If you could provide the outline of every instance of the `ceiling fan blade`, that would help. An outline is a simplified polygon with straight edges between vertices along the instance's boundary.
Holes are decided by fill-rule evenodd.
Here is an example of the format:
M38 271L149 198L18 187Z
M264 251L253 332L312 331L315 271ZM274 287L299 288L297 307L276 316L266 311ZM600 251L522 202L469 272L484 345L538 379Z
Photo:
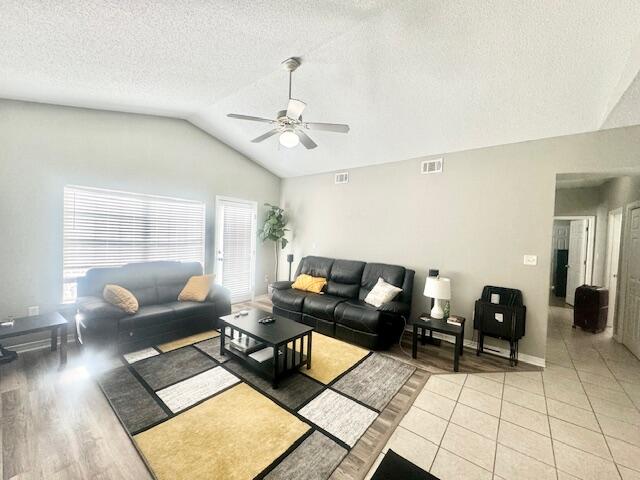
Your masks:
M264 118L252 116L237 114L229 113L231 114L227 114L227 117L239 119L266 123L275 123L275 120L272 120Z
M350 129L349 125L345 124L322 123L316 122L311 122L309 123L305 122L304 125L306 128L314 130L320 130L333 132L340 133L348 133Z
M306 133L301 130L296 129L295 132L300 139L300 141L306 149L313 149L317 147L317 145Z
M299 119L307 104L297 99L290 99L288 105L286 114L288 118L295 120Z
M257 143L261 142L270 137L280 132L279 128L275 128L267 132L266 133L251 140L252 143Z

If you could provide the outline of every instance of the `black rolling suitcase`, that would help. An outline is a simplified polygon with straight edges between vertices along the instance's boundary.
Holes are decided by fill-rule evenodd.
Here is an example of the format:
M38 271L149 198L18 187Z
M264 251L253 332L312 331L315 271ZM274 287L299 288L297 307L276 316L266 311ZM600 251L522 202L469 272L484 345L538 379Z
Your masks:
M573 328L579 326L583 329L595 333L602 331L606 328L608 315L608 289L595 286L583 285L576 289L574 307L574 319Z

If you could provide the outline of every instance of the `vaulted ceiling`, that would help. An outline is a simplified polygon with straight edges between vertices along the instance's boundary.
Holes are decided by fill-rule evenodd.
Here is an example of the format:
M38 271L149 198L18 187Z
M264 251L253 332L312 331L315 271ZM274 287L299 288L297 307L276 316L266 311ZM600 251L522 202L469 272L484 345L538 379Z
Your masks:
M75 106L178 117L186 119L282 177L302 175L461 150L640 123L640 2L636 0L517 1L509 0L363 0L359 1L177 0L4 0L0 7L0 97ZM309 132L320 147L312 151L279 147L277 136L257 145L249 140L266 131L269 125L228 119L229 111L272 118L287 104L287 76L279 64L290 55L302 58L302 65L294 75L293 96L307 102L306 121L349 123L352 129L348 136L326 132Z

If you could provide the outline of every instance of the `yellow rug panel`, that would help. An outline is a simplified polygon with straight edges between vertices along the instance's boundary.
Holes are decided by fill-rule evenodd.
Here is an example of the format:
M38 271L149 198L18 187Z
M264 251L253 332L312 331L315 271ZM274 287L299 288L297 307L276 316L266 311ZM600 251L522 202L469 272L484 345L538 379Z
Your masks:
M200 333L169 342L159 345L158 348L163 352L168 352L189 345L212 338L219 336L220 334L218 331L214 330L204 332Z
M161 424L135 436L135 440L159 480L203 479L247 480L256 476L282 454L311 427L309 426L245 384L240 384Z
M308 370L304 366L300 371L324 384L328 384L350 368L369 354L369 351L351 344L314 332L312 335L312 368Z

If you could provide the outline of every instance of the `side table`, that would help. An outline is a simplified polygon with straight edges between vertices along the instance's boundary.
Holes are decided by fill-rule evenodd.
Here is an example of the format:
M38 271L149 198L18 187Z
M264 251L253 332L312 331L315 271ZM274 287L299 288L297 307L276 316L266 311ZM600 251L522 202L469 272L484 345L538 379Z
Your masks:
M61 368L66 364L67 358L67 346L68 324L66 319L58 312L53 313L26 317L15 319L13 325L9 326L0 326L0 339L30 334L42 331L50 331L51 345L51 351L58 351L58 335L60 338L60 346L59 351Z
M454 336L455 338L455 344L453 364L455 373L459 371L459 358L463 353L463 346L465 317L457 317L463 324L459 326L450 324L444 319L433 319L426 313L419 317L413 324L412 357L417 359L417 350L419 331L420 330L423 338L425 334L425 331L436 332Z

